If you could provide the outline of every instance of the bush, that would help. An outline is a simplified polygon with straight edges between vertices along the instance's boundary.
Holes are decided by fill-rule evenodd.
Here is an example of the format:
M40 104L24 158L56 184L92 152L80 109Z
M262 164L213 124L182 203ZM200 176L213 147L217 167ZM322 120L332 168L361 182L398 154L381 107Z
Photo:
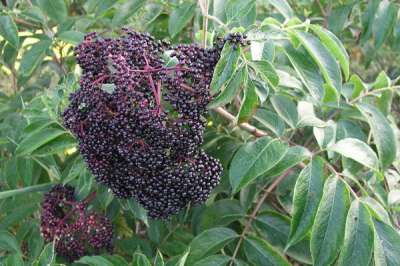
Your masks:
M1 1L0 20L0 219L0 265L337 265L400 265L400 156L397 148L400 140L400 93L398 60L399 42L399 4L394 1L322 1L190 0L107 0L36 0L18 1Z

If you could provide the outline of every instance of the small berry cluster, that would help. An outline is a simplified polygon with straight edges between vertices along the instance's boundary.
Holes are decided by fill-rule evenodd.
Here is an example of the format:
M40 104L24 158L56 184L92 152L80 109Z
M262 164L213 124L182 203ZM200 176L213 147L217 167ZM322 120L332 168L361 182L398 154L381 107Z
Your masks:
M234 49L238 49L239 47L243 47L251 44L249 40L247 40L247 36L246 34L238 33L229 33L228 35L223 38L219 37L217 39L215 44L214 45L220 49L222 49L225 43L227 42L232 45L232 46Z
M97 253L102 250L110 251L112 248L112 238L113 232L111 223L107 217L93 212L86 211L87 205L90 200L89 196L85 201L77 201L74 196L74 191L73 187L69 186L56 185L46 194L42 203L41 222L41 232L46 243L55 241L55 248L57 253L68 260L72 261L89 254Z
M205 201L214 187L219 183L222 167L219 161L207 155L201 148L206 119L207 105L211 99L209 88L215 66L219 59L221 47L204 49L194 45L182 45L172 46L167 42L155 40L152 36L124 29L120 39L103 38L94 33L88 34L82 43L76 47L76 58L83 71L80 82L80 89L71 95L70 104L63 115L65 125L78 137L80 151L97 181L109 187L116 196L123 198L134 198L148 210L148 215L153 218L166 218L178 212L189 203L200 203Z

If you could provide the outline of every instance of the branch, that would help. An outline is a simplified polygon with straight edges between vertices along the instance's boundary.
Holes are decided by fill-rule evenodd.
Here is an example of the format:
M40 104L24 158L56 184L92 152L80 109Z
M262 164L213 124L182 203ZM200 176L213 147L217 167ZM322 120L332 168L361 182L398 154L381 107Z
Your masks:
M247 221L245 225L244 229L241 234L238 242L236 246L233 254L231 258L230 266L232 266L233 262L237 255L239 251L241 245L246 235L250 229L252 221L255 219L263 203L271 192L292 172L292 169L287 169L283 174L276 178L272 184L266 189L265 189L263 194L259 200L258 201L256 206Z
M202 12L203 17L213 21L220 25L221 26L226 30L229 30L225 23L224 23L218 18L214 16L208 14L206 6L204 2L202 2L207 0L199 0L199 5Z
M267 134L266 132L261 130L246 122L241 123L237 123L237 120L235 116L234 116L222 107L218 107L214 109L213 110L229 121L233 124L238 126L244 130L252 134L257 137L260 137L267 136Z

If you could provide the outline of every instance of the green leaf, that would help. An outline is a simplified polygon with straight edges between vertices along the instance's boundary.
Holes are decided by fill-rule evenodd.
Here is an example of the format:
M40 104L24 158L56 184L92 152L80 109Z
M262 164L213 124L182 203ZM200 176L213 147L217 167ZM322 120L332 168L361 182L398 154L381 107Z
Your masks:
M237 63L240 55L240 49L235 49L228 43L226 43L221 53L221 56L216 66L215 67L212 81L210 85L211 92L214 94L220 91L225 84L227 82L230 80L236 68Z
M342 43L341 42L334 34L318 25L310 25L311 29L316 33L322 42L333 56L337 59L341 67L346 81L349 77L350 71L349 57Z
M58 35L57 36L58 39L74 45L76 45L83 41L84 37L84 33L78 31L74 31L72 30L70 31L65 31L61 33Z
M396 3L386 0L380 1L380 3L377 11L375 15L373 26L373 31L375 39L375 49L380 48L386 39L392 31L394 25L396 21L398 9Z
M257 121L260 125L260 127L263 127L269 130L274 134L279 137L283 135L286 127L284 121L274 112L270 111L261 108L256 111L256 113L253 117L253 119Z
M44 130L42 130L34 132L25 137L18 146L15 152L19 155L26 155L31 153L42 146L54 139L66 133L65 131L57 128L47 128Z
M334 143L336 139L336 123L331 120L330 119L327 123L326 127L314 127L313 129L313 133L317 142L321 149L325 149Z
M247 81L247 72L245 68L241 66L233 75L233 76L228 83L225 89L222 90L212 101L208 106L209 109L216 108L214 107L222 106L229 103L233 100L240 90L241 86L246 79Z
M35 260L34 266L45 266L54 265L56 257L55 250L55 246L54 242L50 242L52 243L48 243L43 249L40 255L36 261Z
M234 193L238 192L242 188L246 186L258 177L266 172L278 163L283 158L287 151L288 147L286 143L282 143L277 139L272 139L268 137L262 137L255 141L244 144L236 153L232 159L229 171L230 180Z
M375 143L377 147L380 163L382 168L385 169L390 166L396 157L397 147L396 142L395 135L387 119L377 108L367 104L358 104L357 106L361 113L369 123Z
M127 203L128 206L131 211L136 218L140 220L147 226L149 226L147 214L146 210L135 200L133 199L129 199Z
M32 47L22 55L20 66L18 70L19 74L22 78L28 78L32 75L34 71L42 62L45 56L47 51L51 44L51 40L47 39L44 39L32 45Z
M283 95L279 95L277 94L272 97L271 98L270 100L275 110L284 121L292 128L295 129L298 122L298 115L296 106L292 100L288 97Z
M250 262L256 265L263 266L261 265L270 266L285 266L285 265L289 266L290 264L285 258L266 241L254 236L247 236L244 241L244 248L246 256Z
M117 265L120 266L129 266L128 262L122 257L118 255L106 255L102 257L106 258L109 261L115 266ZM162 265L154 265L157 266L164 266Z
M247 85L244 90L244 96L238 115L238 121L240 122L244 122L249 120L252 116L256 110L256 109L259 104L259 99L257 94L255 85L254 85L253 81L249 80L248 79Z
M6 260L4 266L23 266L25 265L23 260L22 258L22 254L14 254L12 255L8 255ZM1 263L1 258L0 261Z
M337 62L333 56L325 46L315 37L309 33L304 32L294 31L293 32L297 38L303 45L308 52L318 65L323 76L327 84L331 86L336 89L337 96L341 90L342 84L342 79L340 69Z
M322 196L324 183L323 168L324 164L322 159L318 157L314 157L306 167L301 172L296 182L294 190L293 201L293 216L291 224L289 240L287 247L289 247L297 243L305 237L311 228Z
M18 49L20 41L19 40L18 33L18 29L16 25L11 17L7 15L3 15L1 16L0 17L0 35L11 45L16 49Z
M374 235L372 222L370 214L367 208L362 203L355 199L351 205L350 209L347 216L344 243L339 257L338 264L340 266L349 266L347 265L360 266L369 265L372 255L374 240Z
M179 261L174 265L176 266L185 266L187 258L190 252L190 247L189 247L184 254L180 257Z
M151 264L150 262L145 255L139 252L135 252L135 253L132 260L132 265L139 266L151 266ZM176 266L180 266L182 265L178 265Z
M230 261L230 257L229 257L225 255L213 255L202 259L194 264L193 266L224 266Z
M365 44L365 43L370 37L373 31L374 23L375 19L375 15L381 1L382 0L372 0L368 2L368 5L366 9L363 13L361 19L362 25L362 29L361 44Z
M250 65L255 71L262 79L273 87L276 87L279 83L279 77L275 69L271 63L265 60L261 60L263 61L254 61L250 62Z
M36 185L13 190L3 191L0 192L0 200L3 199L17 195L22 194L33 192L40 192L49 190L55 184L50 183L46 183L44 184Z
M310 153L310 151L305 148L301 146L292 146L290 147L289 147L284 157L273 167L265 174L265 176L270 177L278 176L288 169L311 157L312 153Z
M390 226L380 221L373 219L374 226L375 230L374 247L374 261L376 266L393 266L400 265L400 234L394 229Z
M340 248L343 242L347 214L350 203L350 197L349 192L345 184L338 177L334 177L328 179L325 183L323 195L316 215L311 237L311 251L313 259L313 265L331 265L335 260L339 253Z
M293 17L294 15L294 13L290 6L286 0L269 0L268 2L272 5L287 19L289 19Z
M329 147L329 150L336 152L340 154L345 157L350 158L372 169L377 169L379 164L378 159L374 151L364 142L354 138L346 138L341 140L335 144Z
M194 11L196 7L196 3L186 2L185 3L178 5L172 11L169 18L168 25L168 31L171 37L173 38L184 29L184 28L190 21L194 15Z
M348 21L349 15L351 12L353 7L356 2L355 2L347 4L338 6L331 9L327 18L328 22L328 27L333 33L337 35L341 34L345 26L347 26L346 22Z
M163 256L159 250L157 250L156 256L153 263L154 266L163 266L165 265Z
M285 47L285 53L302 82L308 90L311 95L317 102L321 102L324 96L324 92L323 87L324 81L321 75L320 75L318 67L310 57L299 51L290 46Z
M64 0L38 0L39 6L42 11L51 19L59 23L63 22L66 19L67 15L67 8L65 3Z
M287 243L287 241L290 231L290 219L282 214L271 211L267 211L261 213L257 216L255 221L255 225L259 232L261 232L262 237L272 245L277 248L281 251L283 251ZM301 241L288 249L285 253L289 256L297 260L306 264L312 264L311 255L309 249L310 243L307 237Z
M327 123L318 118L315 113L313 104L312 103L305 101L299 101L298 104L297 108L297 112L299 115L299 120L297 126L299 127L308 126L319 127L323 127L327 126Z
M114 28L121 26L121 25L125 24L126 20L137 12L146 2L145 0L130 0L128 1L127 1L118 8L111 22L111 26Z
M14 253L20 254L21 252L19 245L17 241L13 235L7 231L2 231L4 230L0 231L0 251L7 251L16 252Z
M238 237L237 233L232 230L228 228L220 227L216 227L211 229L204 231L200 234L194 238L190 244L190 253L186 264L191 265L203 258L214 253L233 240Z
M86 256L81 258L77 261L75 262L79 263L92 266L113 266L113 265L110 261L105 258L101 256ZM142 264L137 264L137 266L142 266ZM150 262L148 265L150 266Z

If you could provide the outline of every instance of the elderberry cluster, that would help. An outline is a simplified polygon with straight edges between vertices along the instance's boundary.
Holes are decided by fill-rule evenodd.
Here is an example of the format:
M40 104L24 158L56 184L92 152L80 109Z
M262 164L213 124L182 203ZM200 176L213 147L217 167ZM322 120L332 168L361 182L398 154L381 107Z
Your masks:
M123 29L121 36L115 39L99 37L96 33L89 33L82 43L76 47L76 58L82 70L79 90L71 95L70 104L63 115L65 125L78 137L80 151L97 181L109 187L116 196L123 198L134 198L148 211L148 215L153 218L166 218L178 212L189 203L194 204L204 202L208 197L211 191L219 182L222 167L219 161L207 155L201 148L206 120L207 105L211 99L209 88L215 66L219 58L220 48L203 49L195 45L182 45L172 46L167 42L156 40L150 35Z
M92 212L86 211L87 201L77 201L74 196L74 191L73 187L69 186L56 185L46 194L42 203L41 222L41 232L46 243L55 241L55 248L57 253L68 260L72 261L89 254L96 253L102 250L110 251L112 248L112 225L108 218L102 215Z

